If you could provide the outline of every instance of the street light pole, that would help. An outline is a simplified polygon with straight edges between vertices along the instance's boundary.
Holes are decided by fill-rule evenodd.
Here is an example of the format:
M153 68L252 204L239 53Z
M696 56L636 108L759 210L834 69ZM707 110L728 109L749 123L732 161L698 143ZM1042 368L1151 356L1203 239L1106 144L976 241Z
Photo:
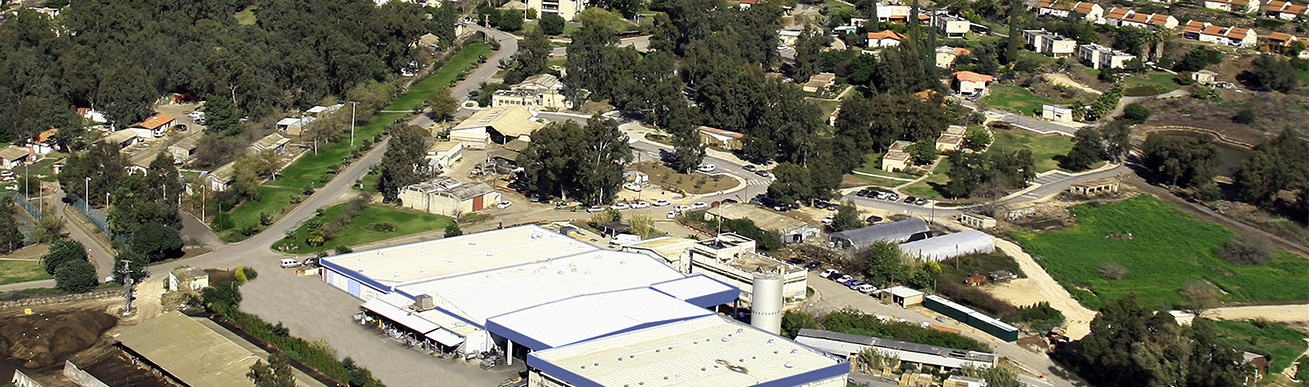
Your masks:
M356 116L357 102L351 101L352 106L351 127L351 141L350 145L353 149L355 142L355 122Z
M89 187L90 177L85 177L84 193L83 193L82 197L84 200L84 208L88 214L89 212Z

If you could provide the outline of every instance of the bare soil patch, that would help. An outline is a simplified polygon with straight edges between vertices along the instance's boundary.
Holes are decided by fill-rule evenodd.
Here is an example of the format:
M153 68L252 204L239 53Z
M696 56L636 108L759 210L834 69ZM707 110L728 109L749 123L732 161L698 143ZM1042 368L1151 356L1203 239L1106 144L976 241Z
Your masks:
M690 194L703 194L726 190L736 187L740 182L732 177L721 175L711 175L695 172L685 174L679 173L657 162L645 162L637 164L640 171L648 175L651 183L673 192L681 191Z
M101 310L85 310L47 312L7 317L0 321L0 361L20 366L26 369L40 369L60 364L74 354L89 348L98 341L102 333L117 324L117 319Z

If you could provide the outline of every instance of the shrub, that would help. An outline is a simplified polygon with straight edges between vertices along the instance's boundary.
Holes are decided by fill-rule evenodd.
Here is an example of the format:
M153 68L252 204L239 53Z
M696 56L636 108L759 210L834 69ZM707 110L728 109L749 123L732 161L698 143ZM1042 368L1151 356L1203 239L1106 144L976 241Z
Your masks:
M56 282L56 287L61 290L68 293L81 293L89 291L95 288L98 284L95 268L90 262L83 260L70 261L65 262L56 269L54 275Z
M1272 251L1272 247L1262 241L1242 235L1237 234L1232 237L1215 251L1221 260L1231 263L1241 265L1262 265L1266 263L1271 259Z
M1113 261L1108 261L1101 264L1099 268L1099 272L1103 278L1111 280L1119 280L1126 276L1128 272L1128 268L1120 263Z
M335 248L335 252L338 254L344 254L353 252L353 251L349 246L345 245L341 244L343 245L337 245Z
M235 282L239 285L243 284L248 281L248 279L244 272L243 267L238 267L234 273L234 278Z
M237 282L225 282L215 286L207 287L202 290L201 295L206 304L212 306L218 304L234 307L238 307L243 298L239 290Z
M1256 119L1256 113L1251 109L1247 108L1239 111L1237 115L1233 117L1233 121L1240 124L1245 124L1249 125L1254 123Z
M1144 123L1151 115L1151 111L1146 107L1139 103L1132 103L1125 106L1124 111L1124 118L1134 123Z
M373 230L379 232L391 232L395 231L397 226L395 224L387 222L378 222L370 225L369 228Z
M239 267L246 276L247 280L253 280L257 278L258 274L254 268L246 266L241 266L243 267Z
M1124 90L1123 95L1128 96L1150 96L1164 93L1165 89L1164 86L1151 84L1152 85L1142 85L1130 87Z

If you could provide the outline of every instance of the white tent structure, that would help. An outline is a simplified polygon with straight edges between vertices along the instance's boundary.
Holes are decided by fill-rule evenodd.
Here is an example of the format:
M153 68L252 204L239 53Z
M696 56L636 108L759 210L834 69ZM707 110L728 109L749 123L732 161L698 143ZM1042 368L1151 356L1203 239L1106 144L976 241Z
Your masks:
M977 253L989 253L995 251L995 243L991 236L983 232L975 230L969 230L961 232L944 235L901 244L900 248L907 256L916 257L924 260L939 261L955 257Z

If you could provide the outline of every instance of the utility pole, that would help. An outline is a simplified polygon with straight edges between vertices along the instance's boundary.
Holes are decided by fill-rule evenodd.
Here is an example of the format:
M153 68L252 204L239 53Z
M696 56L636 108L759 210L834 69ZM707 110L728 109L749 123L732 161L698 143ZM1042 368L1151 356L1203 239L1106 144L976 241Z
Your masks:
M351 125L351 141L350 145L353 149L355 142L355 131L357 102L351 101L352 108Z
M125 300L125 307L123 315L128 315L131 313L132 287L134 284L134 279L129 274L131 261L127 260L121 260L123 267L118 273L121 279L122 277L125 290L124 296Z

